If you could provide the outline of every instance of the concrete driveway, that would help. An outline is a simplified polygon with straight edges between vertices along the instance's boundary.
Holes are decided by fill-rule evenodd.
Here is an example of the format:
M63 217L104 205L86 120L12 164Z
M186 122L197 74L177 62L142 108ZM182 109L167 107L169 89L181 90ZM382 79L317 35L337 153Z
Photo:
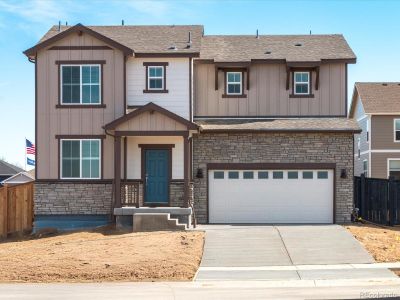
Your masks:
M395 278L394 274L387 269L371 268L367 267L375 261L355 238L346 229L338 225L266 225L262 226L240 225L203 225L198 228L206 231L206 236L203 257L196 280L295 280L306 279L311 280L352 278L350 279L380 278L384 277Z

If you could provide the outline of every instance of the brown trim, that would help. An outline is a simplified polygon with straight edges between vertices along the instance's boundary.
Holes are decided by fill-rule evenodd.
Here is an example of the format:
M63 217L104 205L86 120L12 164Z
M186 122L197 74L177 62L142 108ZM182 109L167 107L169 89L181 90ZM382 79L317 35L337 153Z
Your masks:
M127 138L129 137L124 137L124 179L126 182L127 178Z
M183 200L185 207L190 207L189 198L189 184L190 176L189 171L190 173L189 162L189 152L190 154L189 145L189 141L187 136L182 138L185 140L183 141L184 145L184 169L183 167L184 173L184 198Z
M318 129L304 129L298 128L300 129L205 129L201 130L201 133L251 133L255 134L260 133L260 134L265 133L291 133L295 134L302 133L361 133L361 128L360 130L346 129L328 129L324 130Z
M138 144L138 147L141 148L145 148L160 149L171 148L175 148L175 144Z
M114 193L115 199L114 208L120 208L121 206L121 137L116 136L115 138L114 136Z
M57 104L55 107L58 109L73 109L77 108L81 109L92 108L94 109L99 108L106 108L106 105L104 104L75 104L77 105L69 104Z
M214 66L215 77L214 81L215 79L215 90L216 92L219 88L218 84L219 82L219 76L218 67L216 66Z
M355 64L357 62L357 58L350 58L346 59L321 59L321 62L324 63L338 63Z
M309 94L299 95L293 94L289 94L289 98L313 98L315 97L314 94Z
M356 58L351 58L349 59L321 59L319 63L320 64L337 63L347 63L352 64L356 63ZM256 63L273 64L282 63L286 64L288 60L284 59L252 59L250 60L251 64ZM193 62L196 64L212 64L216 63L214 59L197 59ZM314 64L318 64L318 63L314 61L312 62L303 62L305 61L298 62L292 61L288 63L291 64L301 64L301 65L313 63ZM218 64L230 64L228 63L235 64L244 64L248 62L229 62L221 63L221 62Z
M246 79L246 89L249 90L250 90L250 67L247 67L246 70L247 74Z
M193 182L193 138L190 138L189 141L189 165L190 173L189 171L190 176L190 178L189 176L191 182Z
M39 178L38 177L38 156L39 158L38 145L38 70L37 55L35 55L35 103L35 179Z
M194 59L190 58L189 59L189 119L192 123L193 119L193 115L192 110L193 105L192 100L192 60Z
M168 66L169 64L169 62L143 62L143 66Z
M101 155L100 160L101 160L100 164L101 162L101 168L100 173L101 171L101 179L105 178L104 177L104 141L102 138L100 141Z
M106 139L106 135L55 135L55 138L58 139Z
M289 98L314 98L314 96L312 92L313 84L312 86L313 80L312 72L316 70L315 68L305 68L301 67L297 68L291 67L288 69L290 70L291 80L292 90L291 88L291 93L289 96ZM294 89L294 73L296 72L308 72L309 74L309 89L308 94L300 94L302 95L295 94Z
M28 49L23 52L27 57L32 56L36 54L38 50L42 49L62 39L72 33L76 32L80 34L84 32L106 43L115 48L120 50L127 55L132 55L133 53L132 49L121 44L83 25L79 23L78 24L68 29L63 31L48 39Z
M114 134L116 136L186 136L188 135L188 131L115 131Z
M35 182L38 183L48 183L69 184L73 183L80 184L112 184L114 180L110 179L95 179L91 180L85 179L36 179Z
M214 64L214 59L195 59L194 62L194 64Z
M62 158L61 157L61 141L59 138L57 141L58 150L57 148L58 154L57 158L58 168L57 172L58 174L58 180L61 180L61 162Z
M143 105L128 105L127 108L130 109L137 109L143 107Z
M319 66L315 68L316 75L315 90L319 90L320 80L320 68Z
M126 70L126 66L128 57L126 56L124 56L123 61L123 86L124 92L123 90L124 104L124 113L122 114L126 115L127 113L127 95L126 90L127 88L126 83L127 85L126 79L126 75L127 71Z
M145 88L143 91L143 93L166 93L170 92L166 89L166 75L167 77L166 66L170 65L169 64L168 62L143 62L143 66L145 66L145 78L146 76ZM149 73L148 67L150 66L154 66L154 67L158 66L159 67L163 67L163 89L149 89L148 82L149 76L148 71Z
M243 170L252 169L256 170L267 169L334 169L337 165L334 163L207 163L207 169L210 170L216 169L227 170L232 169Z
M108 129L110 130L114 129L119 125L145 112L150 111L156 111L176 121L177 122L187 126L188 130L190 129L197 130L198 126L197 125L182 117L151 102L131 112L109 123L104 126L104 129Z
M264 120L279 119L283 119L304 118L344 118L347 116L345 115L284 115L286 116L278 115L271 115L249 116L235 116L224 115L220 116L194 116L194 119L199 119L197 120L206 119L246 119L254 121L255 119L257 122L257 119L261 120L266 119Z
M348 64L345 64L345 112L347 118L348 116Z
M108 46L53 46L46 50L112 50L114 49Z
M141 179L143 183L143 203L144 205L157 206L171 206L170 191L170 183L172 179L172 149L175 145L172 146L171 144L141 144ZM168 202L167 204L159 203L146 203L145 198L146 200L146 182L145 178L146 170L146 164L145 155L147 150L160 150L160 149L169 151L168 152L168 160L169 158L168 167L169 167L168 174L169 178L168 179Z
M224 94L220 97L225 98L246 98L249 96L246 94L232 95Z
M105 61L89 61L85 60L83 61L79 61L75 60L77 61L56 61L57 67L58 65L58 76L57 74L58 82L58 102L55 107L58 109L61 108L66 108L70 109L81 108L79 109L86 108L106 108L106 105L104 103L104 79L103 81L104 75L104 70L103 65L105 64ZM100 82L100 103L96 104L84 104L80 103L74 104L70 104L66 103L66 104L61 103L61 65L66 64L99 64L99 62L104 62L104 63L100 63L100 77L101 75Z
M168 53L163 52L159 53L135 53L135 57L142 58L143 58L164 57L173 57L199 57L200 55L200 53L198 52L186 53L179 52L181 53Z
M309 62L286 62L286 65L291 68L302 68L306 69L311 68L315 68L321 65L321 61L313 61Z
M106 60L56 60L55 63L56 64L60 65L65 64L71 65L74 64L102 64L100 65L106 64Z

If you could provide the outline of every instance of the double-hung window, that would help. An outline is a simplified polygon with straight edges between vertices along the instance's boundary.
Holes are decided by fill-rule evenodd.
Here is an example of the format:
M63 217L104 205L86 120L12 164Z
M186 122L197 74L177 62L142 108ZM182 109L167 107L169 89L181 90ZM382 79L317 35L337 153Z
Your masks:
M394 119L394 141L396 142L400 142L400 119Z
M294 92L295 95L309 95L310 93L310 72L294 72L293 77L294 75L294 80L293 84Z
M60 141L61 149L61 179L100 179L100 173L101 167L100 163L101 151L101 141L97 139L86 139L82 140L76 139L70 140L64 139Z
M151 90L163 90L164 88L164 75L165 77L164 71L164 67L162 66L149 66L148 69L148 89Z
M242 93L242 72L227 72L226 75L226 89L227 95L241 95Z
M394 177L395 180L400 180L400 159L388 159L388 176Z
M100 104L101 100L101 69L100 65L61 65L61 100L61 104Z

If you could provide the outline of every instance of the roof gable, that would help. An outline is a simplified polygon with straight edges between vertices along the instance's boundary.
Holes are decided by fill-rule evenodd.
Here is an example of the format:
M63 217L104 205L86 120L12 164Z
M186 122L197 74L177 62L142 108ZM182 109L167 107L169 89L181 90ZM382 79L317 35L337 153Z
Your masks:
M81 24L77 24L77 25L70 27L66 30L62 31L57 34L42 41L33 47L26 50L23 53L28 56L35 56L36 52L60 40L73 33L79 32L83 32L88 34L106 43L115 48L120 50L127 55L133 55L133 50L119 43L114 40L91 29Z
M4 161L0 160L0 175L13 175L19 173L19 172L23 172L24 170L18 167Z
M124 123L129 122L129 121L146 113L156 112L169 118L184 126L188 130L197 130L198 126L182 117L163 108L151 102L121 117L111 122L104 126L104 130L114 130L118 129L118 127Z

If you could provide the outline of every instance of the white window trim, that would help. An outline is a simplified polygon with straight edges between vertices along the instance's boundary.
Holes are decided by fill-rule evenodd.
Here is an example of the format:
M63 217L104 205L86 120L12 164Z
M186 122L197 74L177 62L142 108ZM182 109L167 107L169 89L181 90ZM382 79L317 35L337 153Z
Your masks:
M388 158L387 161L387 178L389 178L390 174L390 161L400 161L400 158Z
M310 87L310 80L311 72L307 71L297 71L293 72L293 91L294 95L309 95L311 94ZM304 84L307 83L307 87L308 91L307 93L300 93L296 92L296 85L299 84ZM304 73L308 74L308 81L306 82L297 82L296 79L296 74L306 74Z
M226 72L226 94L229 95L242 95L243 91L243 73L241 72ZM228 74L239 74L240 76L240 92L238 93L230 93L229 90L229 84L233 84L236 85L239 83L235 82L229 82L228 78L229 78Z
M60 159L60 179L71 180L80 180L84 179L85 180L94 180L101 179L102 169L102 159L101 161L102 153L101 154L102 146L102 140L100 139L76 139L70 138L72 139L60 139L59 141L60 153L59 161ZM62 174L63 174L62 169L62 153L63 149L62 144L63 141L80 141L80 177L63 177ZM99 177L82 177L82 160L83 162L82 155L82 141L98 141L99 143Z
M363 174L365 174L365 177L369 177L369 161L366 159L364 159L363 162L363 166L362 171L363 169ZM364 169L364 163L367 162L367 170ZM364 173L367 172L367 174Z
M147 71L148 72L147 77L148 82L147 83L148 90L164 90L164 75L165 77L164 70L165 72L164 66L148 66ZM150 88L150 79L161 79L162 84L161 88ZM162 76L150 76L150 69L152 68L161 68L162 72Z
M400 119L398 118L397 118L393 120L393 135L394 143L400 143L400 140L396 140L396 131L400 131L400 130L396 130L396 121L400 121Z
M102 73L102 69L100 64L83 64L79 65L75 64L61 64L59 72L60 72L59 77L60 75L60 96L59 94L60 100L60 104L63 105L101 105L102 101L102 97L101 99L102 93L102 84L101 80L102 76L101 71ZM82 100L82 85L83 87L82 78L82 67L84 66L88 66L90 67L95 66L99 67L99 102L97 103L83 103ZM63 67L76 67L79 66L80 68L80 84L79 82L80 88L80 102L78 103L64 103L63 100L63 73L62 71ZM90 84L84 84L87 85L92 85Z

